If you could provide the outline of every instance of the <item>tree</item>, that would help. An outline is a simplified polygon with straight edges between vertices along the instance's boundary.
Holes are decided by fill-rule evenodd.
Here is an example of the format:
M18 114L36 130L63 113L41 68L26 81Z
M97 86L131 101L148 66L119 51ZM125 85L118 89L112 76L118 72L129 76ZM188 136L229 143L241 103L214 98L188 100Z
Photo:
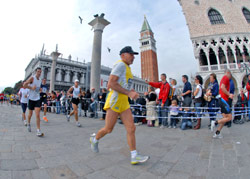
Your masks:
M3 91L3 93L12 94L14 89L11 87L6 87Z
M13 89L13 93L16 93L14 94L18 93L22 85L22 80L18 81L15 85Z

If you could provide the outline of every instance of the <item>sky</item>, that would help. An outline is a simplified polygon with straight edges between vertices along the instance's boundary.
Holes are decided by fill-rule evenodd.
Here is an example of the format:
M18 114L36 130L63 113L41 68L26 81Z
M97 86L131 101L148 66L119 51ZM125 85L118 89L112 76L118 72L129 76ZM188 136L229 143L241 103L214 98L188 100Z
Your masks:
M63 57L67 57L71 54L73 60L90 62L91 60L93 37L93 32L88 24L92 20L94 19L93 14L97 14L105 13L105 18L112 23L104 29L102 43L102 65L112 67L115 61L119 60L119 52L123 47L128 45L132 46L135 51L140 51L140 45L139 41L141 29L145 15L155 35L159 70L159 74L166 73L168 77L174 78L180 81L182 74L189 74L197 72L197 63L195 59L187 25L180 5L177 0L129 0L123 1L109 0L23 0L13 0L9 1L0 1L0 20L1 24L0 35L1 66L0 73L0 90L7 86L12 86L18 81L24 79L25 69L32 58L41 51L43 44L45 44L46 53L50 54L58 44L59 52L63 54ZM141 76L140 61L140 54L131 67L134 75ZM81 25L78 16L83 17L83 22ZM109 54L107 47L112 50Z

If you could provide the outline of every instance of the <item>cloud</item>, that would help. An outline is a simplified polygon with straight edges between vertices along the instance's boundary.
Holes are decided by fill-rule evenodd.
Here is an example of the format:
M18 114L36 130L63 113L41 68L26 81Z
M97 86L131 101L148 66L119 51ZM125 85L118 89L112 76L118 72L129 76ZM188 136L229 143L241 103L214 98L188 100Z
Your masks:
M119 59L119 50L126 45L130 45L138 52L140 45L139 41L141 28L145 14L155 34L159 68L160 73L165 72L169 76L173 78L180 79L183 73L188 74L197 70L197 64L194 58L193 51L189 35L184 16L181 11L181 8L177 1L167 1L157 0L153 1L145 0L129 0L125 1L109 0L98 1L96 0L86 0L82 1L72 0L71 1L65 0L41 0L35 1L29 0L15 1L5 1L1 3L0 11L1 31L0 35L1 61L1 65L0 76L1 86L9 86L24 78L25 71L24 70L33 57L40 52L43 43L45 43L45 48L48 53L53 52L57 43L59 46L59 50L65 58L71 53L73 60L79 59L79 61L91 61L93 36L93 32L88 24L93 18L93 14L105 12L105 18L111 22L104 30L103 34L102 53L102 64L112 67L113 63ZM133 74L140 75L140 56L138 56L132 66ZM80 24L78 17L80 15L83 19L83 24ZM111 53L108 53L107 47L111 48Z

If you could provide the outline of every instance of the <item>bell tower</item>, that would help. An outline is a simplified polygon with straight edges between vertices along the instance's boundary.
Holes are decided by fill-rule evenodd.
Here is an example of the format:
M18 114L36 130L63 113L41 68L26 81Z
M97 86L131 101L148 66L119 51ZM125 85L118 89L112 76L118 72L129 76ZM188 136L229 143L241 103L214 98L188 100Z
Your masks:
M146 18L146 16L144 16L144 20L140 34L141 37L140 40L141 47L140 45L141 55L141 75L142 79L143 79L154 82L158 82L159 77L158 72L158 66L156 48L156 42L154 38L154 34Z

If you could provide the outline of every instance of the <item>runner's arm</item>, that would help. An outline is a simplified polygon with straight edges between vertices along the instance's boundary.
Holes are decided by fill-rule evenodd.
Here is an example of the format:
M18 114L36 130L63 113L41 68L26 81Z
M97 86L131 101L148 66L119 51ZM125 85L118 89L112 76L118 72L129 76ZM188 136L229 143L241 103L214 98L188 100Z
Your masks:
M229 90L228 92L224 84L223 85L222 83L221 88L223 92L224 93L229 96L230 96Z
M110 75L110 77L108 83L108 89L112 88L111 89L113 90L126 95L133 99L135 99L139 97L139 94L137 93L133 90L129 91L130 90L127 90L121 86L118 82L119 77L114 75Z
M25 80L24 87L25 88L27 88L31 90L35 90L36 88L36 86L33 86L33 88L30 86L28 85L31 84L33 81L33 77L30 77L26 82Z
M67 95L70 96L73 90L73 87L72 87L67 91Z

